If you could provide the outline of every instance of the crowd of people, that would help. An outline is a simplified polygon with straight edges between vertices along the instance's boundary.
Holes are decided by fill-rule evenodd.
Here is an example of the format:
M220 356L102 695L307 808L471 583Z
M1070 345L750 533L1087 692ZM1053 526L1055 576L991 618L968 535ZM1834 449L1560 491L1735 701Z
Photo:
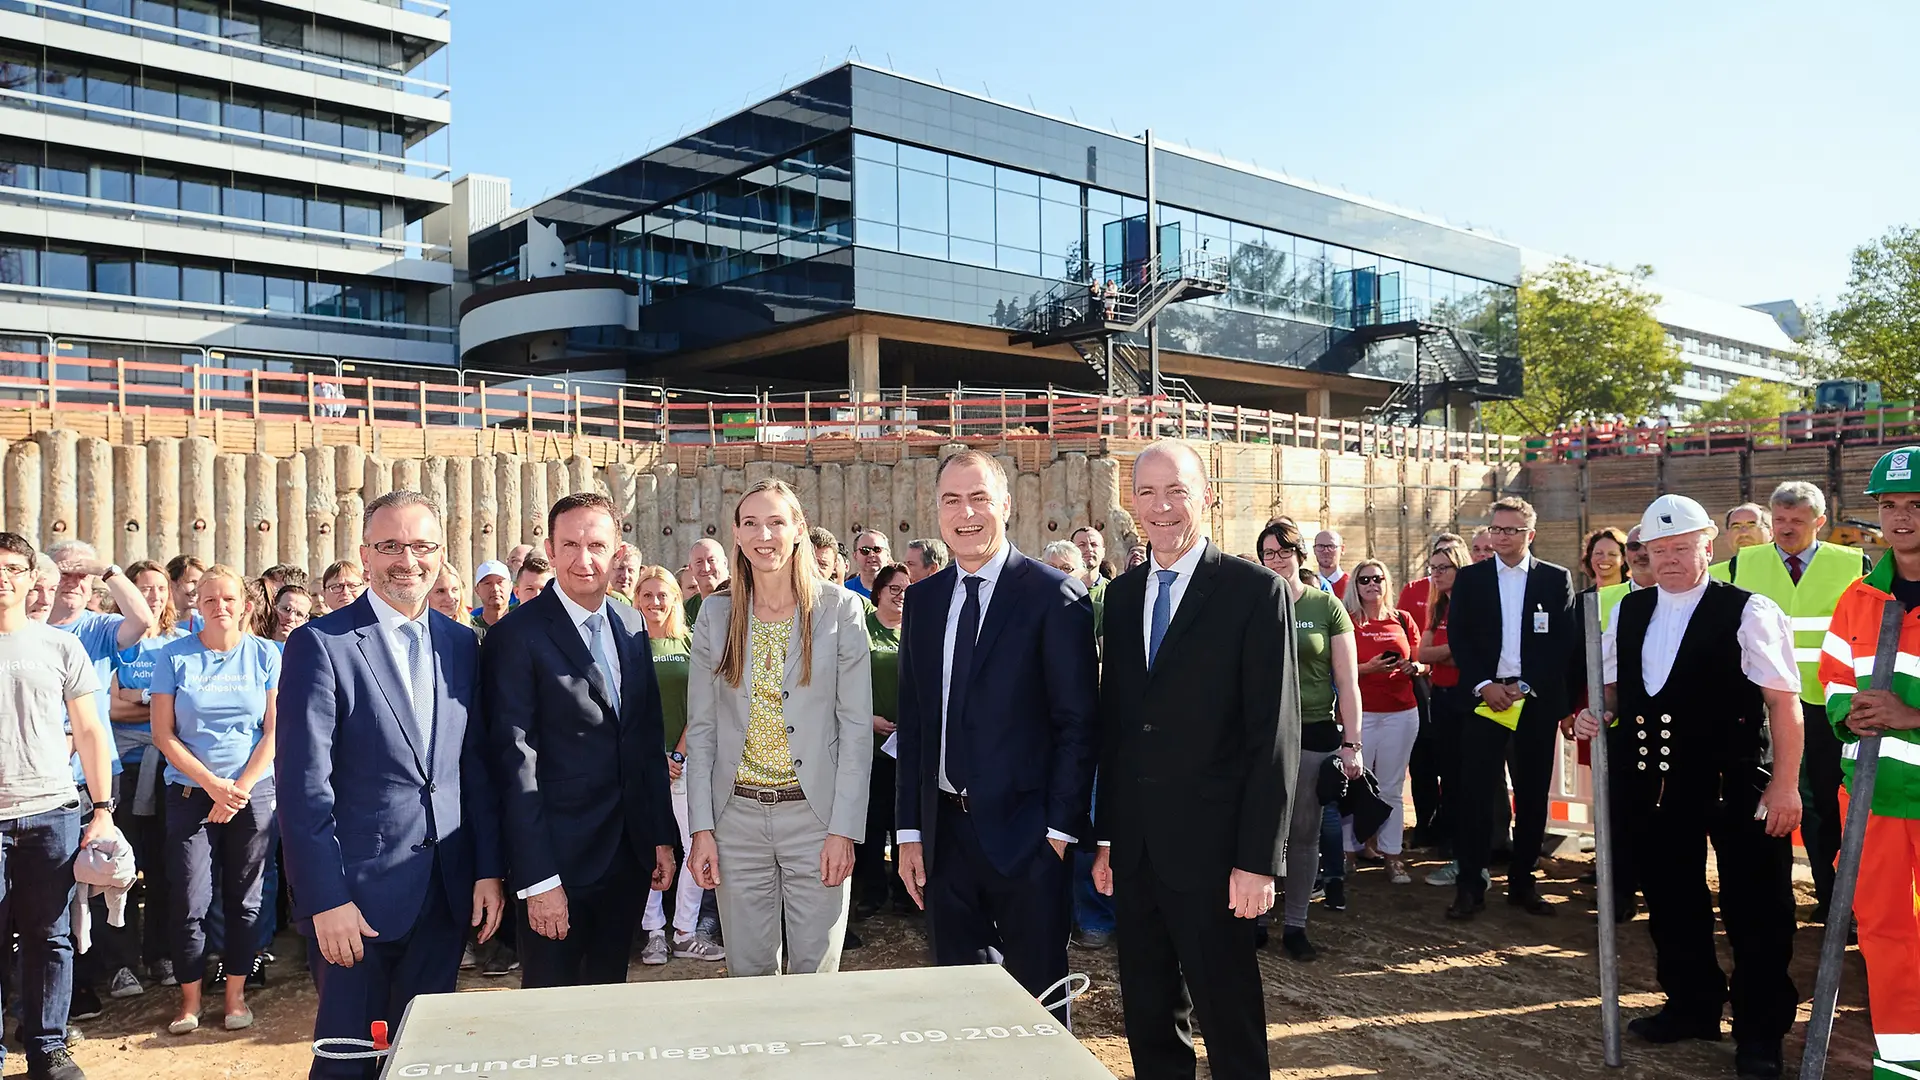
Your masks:
M1099 528L1084 525L1030 557L1008 540L1009 479L990 455L957 452L938 469L939 535L905 543L865 528L844 548L779 480L746 491L723 538L698 540L679 569L647 564L604 495L575 492L549 509L543 551L523 544L465 574L449 560L438 508L417 492L392 491L367 506L359 560L332 563L313 589L301 568L277 565L255 578L187 556L117 567L74 540L40 553L18 533L0 532L0 853L19 966L9 980L32 1077L75 1080L68 1024L155 987L178 988L170 1034L191 1035L213 990L228 1031L255 1023L246 993L267 981L277 930L297 930L318 995L315 1038L359 1038L419 993L451 991L463 967L541 987L624 982L629 963L726 962L730 976L835 971L867 918L921 914L936 964L995 962L1043 999L1069 971L1068 950L1116 947L1127 1036L1140 1077L1192 1077L1196 1019L1216 1077L1268 1074L1260 968L1277 903L1282 954L1310 963L1309 913L1348 910L1347 875L1375 863L1392 886L1413 885L1412 850L1449 860L1424 880L1452 890L1446 919L1475 919L1501 866L1507 904L1541 918L1561 909L1538 886L1559 739L1609 739L1618 918L1647 909L1665 1007L1629 1025L1648 1043L1718 1038L1730 1002L1739 1077L1776 1077L1799 995L1787 971L1796 923L1829 920L1845 785L1863 737L1888 736L1855 909L1887 1075L1920 1071L1920 927L1912 904L1920 782L1920 517L1919 448L1890 452L1873 473L1888 553L1882 560L1822 539L1827 501L1818 486L1792 481L1715 519L1685 495L1662 495L1632 530L1595 529L1572 570L1533 556L1534 509L1503 497L1477 532L1436 534L1404 586L1378 558L1349 559L1342 536L1275 517L1237 559L1206 536L1211 490L1199 452L1170 440L1143 450L1131 470L1138 539L1116 563ZM1605 701L1587 701L1583 593L1599 596ZM1904 604L1892 689L1872 687L1883 606ZM1800 920L1793 904L1791 835L1800 828L1814 872L1817 904ZM1714 844L1733 972L1716 960L1705 853ZM372 1076L368 1063L315 1058L314 1077Z

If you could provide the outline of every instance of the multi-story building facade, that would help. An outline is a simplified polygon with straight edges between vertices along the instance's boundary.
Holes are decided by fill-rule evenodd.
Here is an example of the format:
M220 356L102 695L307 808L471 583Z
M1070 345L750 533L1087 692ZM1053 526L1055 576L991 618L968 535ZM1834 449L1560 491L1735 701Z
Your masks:
M617 372L624 378L717 388L1034 387L1142 389L1154 363L1146 329L1157 329L1158 368L1207 401L1354 416L1383 405L1464 423L1472 411L1451 407L1518 388L1515 317L1520 248L1495 237L1163 142L1128 137L855 63L832 70L473 234L470 265L478 292L462 304L462 362L489 369ZM537 250L559 275L526 280L524 252Z
M1799 347L1768 311L1692 295L1680 290L1660 288L1661 300L1654 313L1667 332L1668 340L1688 366L1675 390L1676 403L1665 410L1669 419L1683 419L1688 408L1716 400L1743 378L1782 383L1800 392L1809 389L1814 382L1803 374L1798 358Z
M450 202L449 8L438 0L0 0L0 350L25 367L34 356L99 357L330 374L344 362L415 367L456 363L449 245L428 242L426 221Z

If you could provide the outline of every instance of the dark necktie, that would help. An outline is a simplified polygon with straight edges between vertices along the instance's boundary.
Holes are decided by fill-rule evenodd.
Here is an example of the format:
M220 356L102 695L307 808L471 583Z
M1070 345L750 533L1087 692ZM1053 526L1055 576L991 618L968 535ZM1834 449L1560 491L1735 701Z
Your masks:
M1786 562L1792 581L1796 585L1800 582L1803 574L1802 560L1800 555L1794 554L1787 557Z
M953 648L946 719L946 770L949 781L960 792L967 791L971 768L970 744L966 734L965 707L973 654L980 626L979 587L983 579L969 574L961 579L966 591Z

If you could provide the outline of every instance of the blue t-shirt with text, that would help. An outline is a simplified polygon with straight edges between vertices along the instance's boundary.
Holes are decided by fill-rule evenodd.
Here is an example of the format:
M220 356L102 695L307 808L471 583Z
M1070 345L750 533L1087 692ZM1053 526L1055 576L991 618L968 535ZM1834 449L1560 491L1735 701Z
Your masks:
M110 717L110 698L106 690L119 663L118 633L125 616L83 610L74 621L55 627L73 634L79 638L94 668L97 683L101 689L93 697L102 731L111 746L113 740ZM72 761L73 776L77 785L85 783L78 753L74 753ZM109 752L111 773L118 774L122 768L117 753Z
M235 647L222 653L210 649L195 635L172 642L157 655L149 689L153 695L173 694L175 733L200 762L221 779L237 779L262 736L268 692L277 690L281 661L279 650L268 639L246 634ZM198 786L169 762L165 776L169 783Z
M187 631L177 627L159 635L145 638L120 653L117 674L118 686L128 690L150 690L152 676L159 653L174 642L189 635ZM118 729L151 732L151 723L124 723L117 725Z

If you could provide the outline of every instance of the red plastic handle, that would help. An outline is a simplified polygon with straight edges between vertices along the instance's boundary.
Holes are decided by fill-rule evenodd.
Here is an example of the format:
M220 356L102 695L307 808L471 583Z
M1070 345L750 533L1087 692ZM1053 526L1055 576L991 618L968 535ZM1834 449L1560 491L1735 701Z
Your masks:
M382 1019L371 1022L371 1039L375 1049L386 1050L390 1048L388 1023Z

